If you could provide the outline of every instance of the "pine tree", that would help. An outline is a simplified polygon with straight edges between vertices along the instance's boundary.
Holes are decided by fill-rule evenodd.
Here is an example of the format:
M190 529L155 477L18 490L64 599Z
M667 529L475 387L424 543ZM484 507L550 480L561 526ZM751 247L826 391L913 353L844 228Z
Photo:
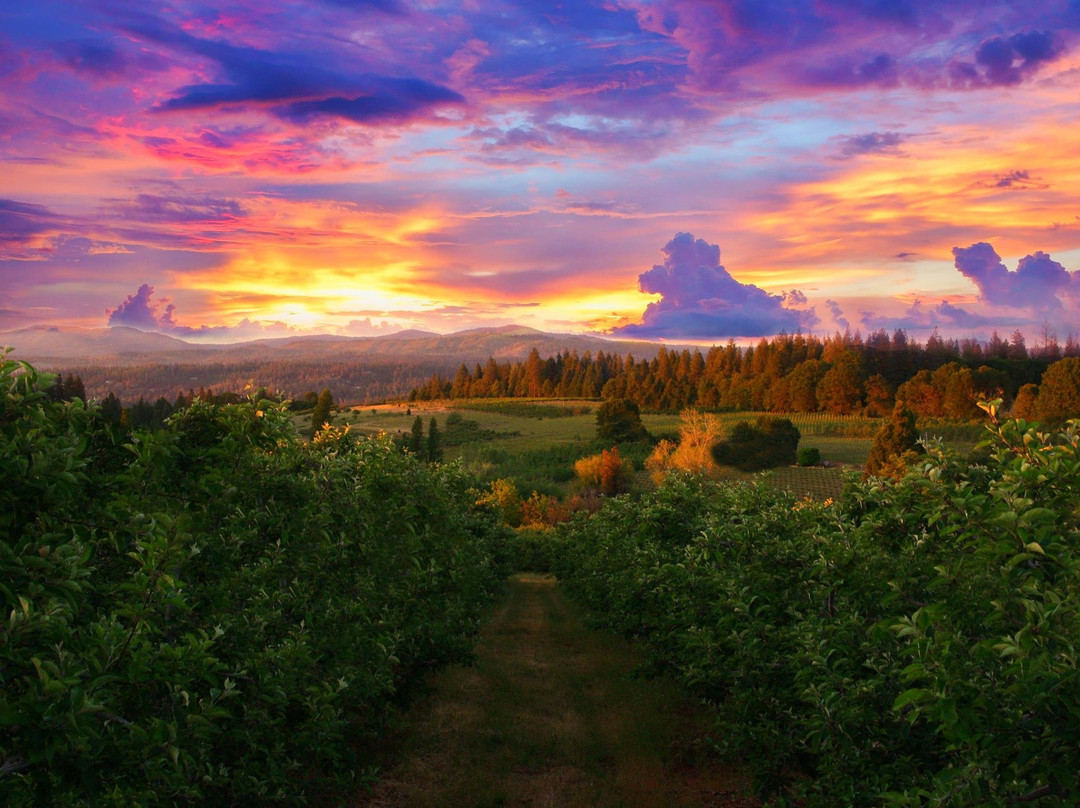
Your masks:
M86 393L84 383L80 375L76 375L68 374L64 386L65 400L69 401L77 398L85 402L86 400Z
M442 440L435 416L430 419L429 424L427 442L427 457L429 462L433 463L441 461L443 457Z
M123 414L123 408L120 400L111 390L101 404L101 417L105 422L120 425Z
M896 478L903 476L909 463L925 450L918 443L919 436L916 426L915 414L898 402L895 406L890 420L883 424L875 436L866 465L866 474L876 476L890 476Z
M313 438L330 421L333 404L332 392L327 388L324 388L318 398L312 414L311 435Z
M412 425L411 434L406 443L407 450L418 456L421 454L423 447L423 421L421 416L417 415Z

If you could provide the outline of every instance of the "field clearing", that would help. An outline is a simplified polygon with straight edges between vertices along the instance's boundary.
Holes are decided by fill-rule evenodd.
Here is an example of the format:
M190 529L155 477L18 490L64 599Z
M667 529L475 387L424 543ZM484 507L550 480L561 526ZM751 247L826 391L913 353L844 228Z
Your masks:
M833 467L782 467L765 473L766 482L775 488L785 490L801 498L808 498L820 501L839 498L842 493L846 474L852 470Z
M454 413L474 428L459 441L445 440L444 459L460 460L484 482L500 478L513 479L525 496L534 491L564 497L578 490L572 466L578 458L597 452L595 411L601 402L594 400L568 399L477 399L376 405L356 408L334 415L334 426L346 425L366 434L408 435L417 416L421 416L426 434L433 416L446 437L448 420ZM765 474L769 483L798 495L822 500L840 495L845 472L862 470L882 419L823 414L740 412L714 414L727 429L739 421L753 421L762 415L789 418L801 432L800 447L818 448L824 466L807 468L781 468ZM930 423L925 432L946 436L950 447L962 452L972 449L978 424ZM644 413L641 420L652 435L674 437L681 421L677 413ZM647 490L653 485L647 472L640 470L644 454L636 458L635 490ZM302 432L310 428L309 416L297 416L294 421ZM734 472L732 479L749 479L753 476Z
M430 418L434 416L442 430L450 413L458 412L467 420L476 422L480 430L495 432L499 436L483 441L484 444L498 449L523 451L546 448L553 445L591 441L595 435L595 417L591 412L565 416L540 417L496 411L495 407L476 409L455 402L451 407L449 402L422 402L409 405L379 405L372 407L358 407L336 417L335 424L346 424L365 433L372 434L384 431L388 434L408 434L417 415L423 418L426 432ZM543 405L551 404L553 409L567 407L583 407L590 402L543 400ZM448 447L447 453L451 459L459 454L454 447ZM464 452L469 447L457 447Z
M864 466L873 442L872 438L817 436L809 436L800 440L800 447L811 447L818 448L823 462L858 467Z

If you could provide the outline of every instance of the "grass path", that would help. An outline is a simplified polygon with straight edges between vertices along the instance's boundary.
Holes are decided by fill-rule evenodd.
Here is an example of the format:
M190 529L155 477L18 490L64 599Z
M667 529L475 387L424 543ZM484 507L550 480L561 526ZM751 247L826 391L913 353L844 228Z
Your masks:
M475 667L454 666L436 675L429 689L410 710L390 757L396 760L372 793L358 797L354 808L412 808L500 806L634 808L687 806L745 808L758 804L744 796L744 780L701 751L695 709L669 684L632 678L632 670L639 661L624 641L586 630L549 576L520 576L508 582L506 594L481 634Z

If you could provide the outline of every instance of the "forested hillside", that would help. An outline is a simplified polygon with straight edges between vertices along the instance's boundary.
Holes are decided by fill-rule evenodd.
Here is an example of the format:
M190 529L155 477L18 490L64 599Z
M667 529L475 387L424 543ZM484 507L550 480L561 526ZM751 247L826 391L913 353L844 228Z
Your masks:
M0 804L8 807L333 805L373 771L378 735L401 688L432 666L469 657L480 611L503 574L496 561L504 530L478 501L472 479L455 466L429 465L383 441L326 429L312 442L298 440L285 412L270 400L218 405L198 400L175 414L160 431L128 433L79 400L56 402L43 391L49 384L32 367L0 357L0 668Z
M128 405L141 397L149 401L165 396L170 401L188 391L242 392L251 381L289 398L298 398L311 390L332 389L341 401L353 404L400 398L432 376L451 374L461 362L480 362L491 356L500 361L522 361L533 348L544 354L625 350L650 359L659 347L654 343L634 342L618 343L600 338L570 334L553 334L511 326L468 330L450 334L410 331L368 338L325 335L265 339L229 344L199 344L125 327L82 329L66 327L38 327L0 333L0 346L14 346L15 358L30 361L40 369L82 377L88 396L102 401L110 391Z

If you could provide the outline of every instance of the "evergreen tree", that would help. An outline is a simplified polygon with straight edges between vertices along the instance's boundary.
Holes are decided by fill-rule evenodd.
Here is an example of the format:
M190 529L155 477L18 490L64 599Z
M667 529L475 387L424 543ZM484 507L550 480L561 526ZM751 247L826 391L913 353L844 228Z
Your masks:
M174 411L174 406L163 396L157 399L153 406L152 426L156 429L164 426L165 422Z
M417 415L412 425L411 434L406 443L406 448L414 454L420 455L423 448L423 421L421 416Z
M607 400L598 408L596 418L598 439L606 443L617 443L645 439L648 434L641 420L639 406L629 399L620 398Z
M153 406L141 397L128 409L128 424L133 429L148 429L152 428L153 414Z
M123 408L120 400L111 390L102 402L100 411L102 419L107 423L120 425L123 415Z
M443 456L442 439L437 423L436 418L433 416L430 420L429 424L427 442L427 457L428 461L433 463L441 461Z
M1039 390L1037 385L1030 383L1021 386L1012 404L1010 415L1013 418L1022 419L1027 421L1034 420L1038 417L1036 408Z
M317 433L328 423L331 417L331 410L333 406L333 400L331 392L328 388L324 388L319 395L314 409L312 415L311 436L313 437Z
M713 446L711 450L713 458L718 465L734 466L744 471L758 471L783 465L795 464L797 456L797 449L801 434L789 419L766 416L761 416L752 424L746 421L737 422L732 428L727 439Z
M875 436L866 465L867 475L901 477L906 470L906 466L917 456L924 453L924 449L919 445L915 414L898 402L895 406L890 420L883 425Z
M58 374L51 385L45 390L46 395L50 401L58 402L66 400L66 390L63 375Z
M76 375L68 374L64 384L64 400L70 401L76 398L86 402L86 393L84 383L80 375Z

